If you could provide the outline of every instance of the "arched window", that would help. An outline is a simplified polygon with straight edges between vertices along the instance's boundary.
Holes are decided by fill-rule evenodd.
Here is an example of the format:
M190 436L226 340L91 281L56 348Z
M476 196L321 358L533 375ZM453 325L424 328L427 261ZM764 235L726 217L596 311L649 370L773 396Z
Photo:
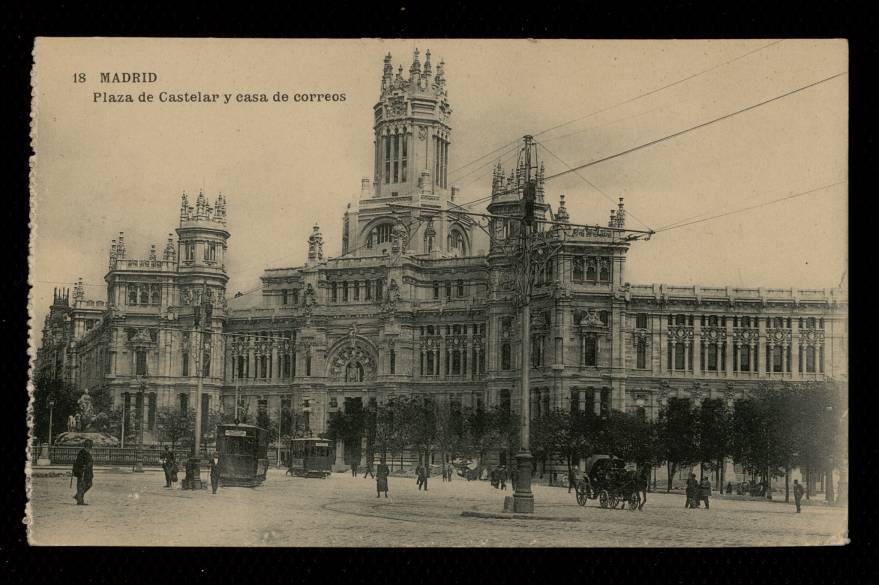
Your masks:
M424 248L426 253L430 253L433 251L434 241L434 236L426 235L424 239Z
M596 268L594 259L589 259L586 265L586 280L593 283L596 279Z
M602 260L600 268L600 275L599 280L605 282L610 280L609 267L609 262L606 260Z
M584 366L597 366L597 340L594 334L589 334L584 337Z
M372 233L374 236L374 244L380 244L390 242L392 238L392 225L389 223L385 223L378 226L374 229Z
M151 304L155 305L159 305L160 303L160 296L158 288L158 287L153 286L155 287L151 287Z
M138 302L138 293L136 285L128 285L128 305L136 305Z
M466 255L466 246L463 234L457 229L450 230L448 237L448 248L450 252L456 253L461 256Z
M144 305L149 304L149 296L148 287L144 285L139 287L140 293L140 297L139 302Z

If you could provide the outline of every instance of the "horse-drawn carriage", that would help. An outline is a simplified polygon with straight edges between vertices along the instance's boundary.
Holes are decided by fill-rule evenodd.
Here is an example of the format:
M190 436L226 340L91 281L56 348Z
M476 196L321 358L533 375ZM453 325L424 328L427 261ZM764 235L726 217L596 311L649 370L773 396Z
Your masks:
M595 455L586 460L586 470L583 476L576 484L576 498L579 505L585 506L589 499L598 499L600 507L615 509L619 506L633 511L642 509L646 499L646 484L640 480L637 472L627 470L624 461L615 457L607 455Z

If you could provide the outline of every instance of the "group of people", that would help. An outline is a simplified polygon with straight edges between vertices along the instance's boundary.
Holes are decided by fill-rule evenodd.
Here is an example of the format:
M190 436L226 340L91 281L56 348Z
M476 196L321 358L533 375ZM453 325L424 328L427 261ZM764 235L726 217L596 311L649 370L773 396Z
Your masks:
M93 485L94 473L94 460L91 451L95 443L90 439L86 439L73 464L71 481L74 476L76 480L76 492L73 497L78 505L88 505L84 499L85 495ZM174 453L167 445L160 457L160 461L165 477L165 487L169 488L178 480L176 458ZM212 493L216 494L219 486L220 472L219 454L215 452L209 462Z
M704 503L706 509L710 509L711 483L707 475L703 477L701 481L697 481L694 473L691 473L687 481L686 490L686 503L685 507L689 509L696 508L700 508L701 503Z
M501 466L491 470L490 475L490 480L492 487L502 490L506 490L506 483L509 476L508 472L505 466Z
M423 488L425 492L428 488L428 479L430 475L429 466L428 466L420 462L416 468L416 479L419 491Z

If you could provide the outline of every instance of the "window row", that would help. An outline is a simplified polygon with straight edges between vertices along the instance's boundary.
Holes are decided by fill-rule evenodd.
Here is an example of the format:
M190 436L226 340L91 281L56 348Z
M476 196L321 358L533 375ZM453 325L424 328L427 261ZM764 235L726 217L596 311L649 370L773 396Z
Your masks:
M151 305L156 306L160 304L161 300L160 285L156 284L127 284L127 305Z
M420 336L444 335L446 336L457 335L485 335L485 324L453 324L449 325L432 325L420 326Z
M384 279L380 278L375 280L330 282L330 302L334 303L356 301L362 300L369 301L374 299L379 300L383 299L384 285Z
M469 374L474 380L479 375L486 373L485 353L480 346L472 346L468 348L447 348L442 351L438 349L422 349L420 353L420 376L465 376ZM468 361L470 366L468 371Z
M465 297L465 286L464 281L459 279L455 282L449 281L434 281L432 286L433 292L433 299L440 299L442 297L446 299L452 299L454 290L455 297L460 298Z
M290 290L286 289L282 289L281 294L281 304L286 305L290 304L291 305L298 306L299 302L299 290L297 289Z
M607 388L601 388L597 392L595 388L579 389L574 388L570 392L570 406L571 412L581 411L590 412L595 412L601 416L609 416L611 409L611 389ZM596 406L596 398L600 399ZM594 411L598 405L598 412Z
M408 168L408 141L409 133L404 132L391 135L386 135L382 136L384 169L384 184L403 182L407 182Z
M181 254L184 261L190 262L195 260L196 252L196 241L187 241L185 242L181 242ZM214 242L206 242L203 251L203 260L206 262L217 262L217 257L218 243Z
M729 317L721 315L699 315L701 327L725 327L730 318L734 327L751 328L757 328L761 318L752 316L735 316ZM766 327L780 329L792 329L792 317L763 317ZM824 318L806 317L798 319L799 329L824 329ZM677 325L687 325L692 326L694 322L694 315L667 315L668 326ZM646 328L648 315L644 314L636 314L636 328Z
M609 282L611 279L611 257L598 257L590 256L586 257L578 256L572 259L572 276L574 282Z

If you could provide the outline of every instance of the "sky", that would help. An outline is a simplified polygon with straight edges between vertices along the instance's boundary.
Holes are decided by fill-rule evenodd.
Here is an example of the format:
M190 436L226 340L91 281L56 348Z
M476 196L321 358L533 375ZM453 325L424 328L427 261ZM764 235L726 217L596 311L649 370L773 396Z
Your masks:
M55 287L71 287L80 276L86 284L86 298L103 299L110 241L124 230L128 257L146 257L151 243L160 250L179 222L180 193L227 196L229 295L256 290L264 268L302 265L312 224L320 223L328 256L341 254L341 218L347 204L357 205L361 177L372 176L372 109L378 98L385 53L408 74L414 49L431 50L433 67L443 59L452 119L449 184L460 187L459 202L476 200L489 194L491 169L498 161L510 168L514 143L526 134L534 135L548 175L616 154L750 107L744 112L546 182L546 197L555 209L563 192L572 223L605 224L618 197L625 197L629 228L656 230L650 241L634 242L628 254L626 280L633 283L784 288L830 288L845 284L848 264L848 48L844 40L773 40L669 41L105 39L37 39L33 79L31 316L38 336ZM159 103L158 93L232 93L231 103ZM158 81L147 84L100 84L99 72L156 72ZM272 102L275 93L345 93L345 102ZM141 94L143 90L156 96L153 103L95 103L94 92ZM266 93L270 103L237 103L238 93ZM753 208L663 232L663 226ZM812 84L817 84L761 106L752 106Z

